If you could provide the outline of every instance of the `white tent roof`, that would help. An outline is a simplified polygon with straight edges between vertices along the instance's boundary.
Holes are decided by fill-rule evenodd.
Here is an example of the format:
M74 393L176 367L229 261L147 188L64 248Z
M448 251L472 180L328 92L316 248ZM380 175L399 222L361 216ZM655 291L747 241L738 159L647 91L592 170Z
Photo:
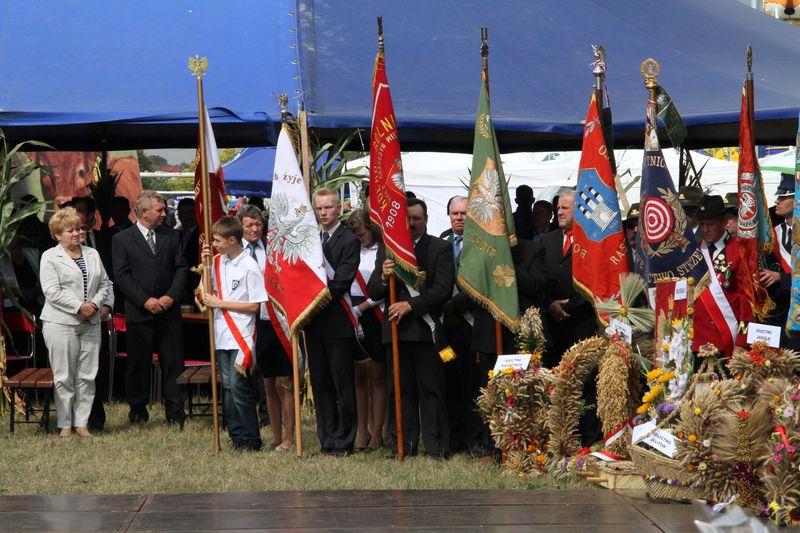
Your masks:
M446 212L447 201L453 196L467 194L472 156L467 154L424 152L409 152L402 155L406 189L413 192L428 203L429 233L437 235L451 226ZM512 204L516 187L525 183L532 188L537 199L552 200L561 187L575 188L581 152L542 152L505 154L501 156ZM737 163L709 157L698 152L691 152L696 169L703 168L701 182L704 188L721 195L737 191ZM628 186L641 173L643 150L615 150L618 171L623 187ZM780 171L763 171L767 198L771 199L780 180ZM668 148L663 151L671 174L676 180L679 170L679 156L675 150ZM630 203L639 202L639 185L638 181L626 192ZM369 157L351 163L369 168Z

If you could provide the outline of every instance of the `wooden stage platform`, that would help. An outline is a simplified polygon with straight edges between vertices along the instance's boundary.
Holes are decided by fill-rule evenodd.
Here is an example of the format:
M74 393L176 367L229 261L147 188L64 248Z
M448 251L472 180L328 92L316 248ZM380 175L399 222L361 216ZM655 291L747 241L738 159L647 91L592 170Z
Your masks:
M469 531L638 533L695 531L693 519L711 520L711 510L699 505L657 504L648 502L640 492L631 496L608 490L588 489L556 491L356 491L284 492L110 496L3 496L0 500L0 532L241 532L297 530L304 531Z

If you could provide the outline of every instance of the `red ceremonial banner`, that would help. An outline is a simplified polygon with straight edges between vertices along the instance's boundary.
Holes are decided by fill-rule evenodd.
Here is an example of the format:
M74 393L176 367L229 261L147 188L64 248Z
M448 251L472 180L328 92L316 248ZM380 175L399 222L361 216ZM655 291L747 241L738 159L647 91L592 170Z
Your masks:
M213 224L227 212L227 201L222 170L212 126L205 104L203 108L204 113L206 145L206 170L209 180L210 200L209 198L211 224ZM195 173L194 182L195 208L201 244L200 248L201 252L205 233L205 226L203 212L203 198L201 182L201 167L199 163L200 151L198 140L198 148L196 154L197 163Z
M407 214L407 207L398 134L386 72L383 52L381 50L376 58L373 80L373 107L370 148L370 187L369 191L370 217L381 228L388 258L392 258L402 269L416 275L417 266Z

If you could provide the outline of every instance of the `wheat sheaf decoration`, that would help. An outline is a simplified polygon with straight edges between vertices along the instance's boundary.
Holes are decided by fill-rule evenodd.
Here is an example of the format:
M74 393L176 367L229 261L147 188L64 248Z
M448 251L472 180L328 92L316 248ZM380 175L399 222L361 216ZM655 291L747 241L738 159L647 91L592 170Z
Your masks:
M580 436L578 431L583 385L589 375L605 352L608 345L608 340L595 336L582 341L572 346L564 355L558 367L553 370L555 377L551 398L551 406L548 418L549 440L548 449L556 460L572 455L580 449Z

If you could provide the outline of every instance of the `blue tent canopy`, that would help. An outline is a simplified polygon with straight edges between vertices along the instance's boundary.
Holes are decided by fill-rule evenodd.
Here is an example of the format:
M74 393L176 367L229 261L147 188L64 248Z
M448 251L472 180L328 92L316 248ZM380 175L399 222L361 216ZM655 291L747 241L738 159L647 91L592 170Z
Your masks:
M247 148L234 159L223 165L223 172L226 190L227 194L238 196L253 196L270 197L272 188L272 174L275 158L275 147L258 147L256 148Z
M189 55L200 54L209 58L205 95L220 146L272 145L279 120L277 94L288 93L294 111L301 99L309 113L309 125L322 139L333 139L353 127L369 128L371 112L371 77L377 44L375 18L384 16L387 65L403 149L471 151L480 72L479 26L489 27L490 71L493 120L503 151L578 148L592 81L590 44L604 44L608 59L608 80L618 146L641 146L646 95L639 70L642 60L652 56L662 65L660 80L669 91L689 126L689 146L735 145L738 141L738 116L746 45L753 44L758 143L792 143L800 101L800 71L793 66L800 53L800 31L732 0L586 0L582 2L511 0L496 4L477 0L423 1L354 0L344 3L315 0L231 0L227 2L141 0L132 4L99 0L44 0L33 3L10 0L0 5L0 126L12 139L37 138L62 149L189 147L197 144L195 83L185 66Z

